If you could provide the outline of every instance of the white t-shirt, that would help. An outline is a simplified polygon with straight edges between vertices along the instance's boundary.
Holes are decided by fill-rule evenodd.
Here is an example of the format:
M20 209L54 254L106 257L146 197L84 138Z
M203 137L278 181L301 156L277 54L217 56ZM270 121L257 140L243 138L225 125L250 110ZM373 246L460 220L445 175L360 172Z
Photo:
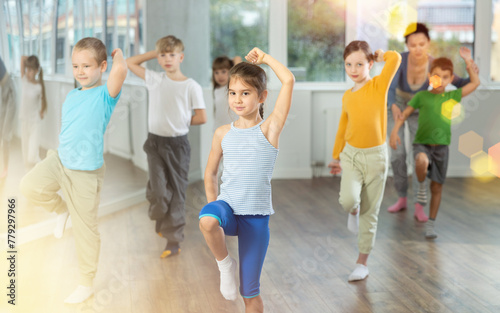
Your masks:
M214 90L214 107L215 111L214 120L214 130L223 125L229 124L237 120L238 118L237 114L233 111L229 109L228 98L227 94L228 92L227 86L222 86Z
M186 135L188 133L192 115L192 110L197 109L206 109L201 86L197 82L190 78L183 81L176 81L169 79L165 72L157 72L146 69L145 76L146 86L149 92L149 111L148 116L149 132L159 136L168 137L174 137Z
M30 83L25 75L21 80L22 85L20 114L19 118L24 121L30 122L34 122L40 120L41 100L41 95L42 91L40 83Z

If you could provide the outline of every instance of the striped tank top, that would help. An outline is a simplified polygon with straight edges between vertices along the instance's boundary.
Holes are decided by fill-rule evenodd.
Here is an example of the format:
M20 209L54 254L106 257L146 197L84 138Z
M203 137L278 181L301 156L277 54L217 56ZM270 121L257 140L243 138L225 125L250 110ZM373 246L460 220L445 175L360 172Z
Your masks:
M233 210L235 215L270 215L274 213L272 206L271 184L271 180L278 151L268 140L264 135L260 127L263 122L262 120L259 124L247 129L241 129L234 127L234 123L231 123L231 128L222 140L221 145L223 152L223 173L221 178L222 182L217 200L222 200L228 203Z

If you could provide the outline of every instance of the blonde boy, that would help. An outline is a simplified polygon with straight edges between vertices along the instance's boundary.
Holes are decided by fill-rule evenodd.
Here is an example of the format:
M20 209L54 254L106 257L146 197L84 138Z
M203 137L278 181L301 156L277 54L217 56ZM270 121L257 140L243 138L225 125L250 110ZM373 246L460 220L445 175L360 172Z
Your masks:
M149 181L147 187L147 198L150 203L149 212L149 217L156 222L155 230L161 236L167 239L167 244L161 256L163 258L180 253L180 243L184 238L183 230L185 225L185 194L188 182L188 176L190 157L190 146L187 137L190 125L198 125L206 123L205 105L201 86L191 78L187 78L181 71L180 66L184 58L182 41L172 35L157 40L156 49L127 59L128 68L136 75L145 80L149 95L148 138L144 145L144 149L147 154L149 171ZM157 72L146 69L139 65L144 62L156 58L164 72Z
M54 236L59 239L63 234L67 219L71 215L79 266L80 281L75 291L66 299L64 303L81 303L93 294L93 282L97 269L100 245L100 236L98 230L97 214L105 167L103 159L103 136L112 113L120 96L122 86L127 74L127 67L120 49L112 51L113 63L106 85L101 85L102 73L106 71L107 65L106 46L97 38L82 38L74 47L72 57L73 75L82 87L72 90L67 96L62 107L62 120L58 151L49 150L45 159L23 177L20 187L21 191L27 199L35 204L58 214ZM65 201L56 193L60 188L62 191Z
M415 163L415 171L419 184L419 189L417 195L417 201L424 207L427 202L427 195L424 182L427 175L431 180L431 195L429 219L426 225L426 239L433 239L437 237L434 228L434 224L440 205L443 185L445 181L447 171L449 151L449 145L451 141L451 121L449 117L443 116L442 111L443 104L452 102L459 103L461 99L474 91L480 84L479 76L473 68L474 62L471 56L471 52L468 48L462 47L459 53L466 63L468 73L470 77L470 82L464 86L452 91L445 92L445 88L453 81L453 62L446 58L439 58L432 61L429 75L432 90L418 92L411 100L402 114L402 119L396 121L390 137L390 145L394 150L401 141L397 133L399 129L414 110L419 109L418 127L413 144L413 148Z

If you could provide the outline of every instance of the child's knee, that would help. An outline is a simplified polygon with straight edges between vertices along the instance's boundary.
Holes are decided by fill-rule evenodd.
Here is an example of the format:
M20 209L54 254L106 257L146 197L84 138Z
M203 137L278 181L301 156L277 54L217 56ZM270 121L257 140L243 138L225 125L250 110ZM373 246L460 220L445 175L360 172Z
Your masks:
M424 167L428 166L429 162L428 158L426 154L422 152L419 152L415 157L415 162L416 166L424 166Z
M360 203L359 199L356 197L352 195L341 195L339 199L339 202L345 211L349 213L358 208Z
M219 226L219 222L215 217L209 216L202 216L199 221L199 227L201 231L211 232L219 229L220 225Z

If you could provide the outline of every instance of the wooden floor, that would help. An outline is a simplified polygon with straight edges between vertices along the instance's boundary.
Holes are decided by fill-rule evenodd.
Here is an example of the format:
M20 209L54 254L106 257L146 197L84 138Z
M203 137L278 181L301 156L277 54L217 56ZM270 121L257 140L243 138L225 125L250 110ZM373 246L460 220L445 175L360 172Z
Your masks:
M385 208L397 199L389 180L379 218L379 227L376 245L369 260L370 276L364 281L349 284L346 279L353 268L357 255L356 238L346 230L347 214L343 213L338 203L339 177L307 180L273 180L273 202L277 213L271 219L271 241L261 279L261 292L267 312L295 312L314 313L337 312L500 312L500 179L484 183L471 179L449 178L444 188L444 197L437 221L438 238L433 241L424 240L424 225L414 221L411 209L395 214L388 214ZM60 240L48 237L20 246L17 262L18 276L17 305L14 310L6 304L5 295L0 306L0 313L4 308L16 312L84 312L131 313L194 312L199 313L244 312L242 299L232 302L224 300L218 290L218 269L198 229L197 215L205 200L202 181L190 185L188 190L186 238L180 255L162 261L159 257L165 242L153 232L153 223L147 218L147 204L136 205L100 219L100 227L102 243L99 269L95 282L96 294L83 305L63 305L63 300L76 286L78 274L73 235L69 229ZM228 238L230 254L237 255L236 238ZM5 258L1 258L1 268L6 269Z

